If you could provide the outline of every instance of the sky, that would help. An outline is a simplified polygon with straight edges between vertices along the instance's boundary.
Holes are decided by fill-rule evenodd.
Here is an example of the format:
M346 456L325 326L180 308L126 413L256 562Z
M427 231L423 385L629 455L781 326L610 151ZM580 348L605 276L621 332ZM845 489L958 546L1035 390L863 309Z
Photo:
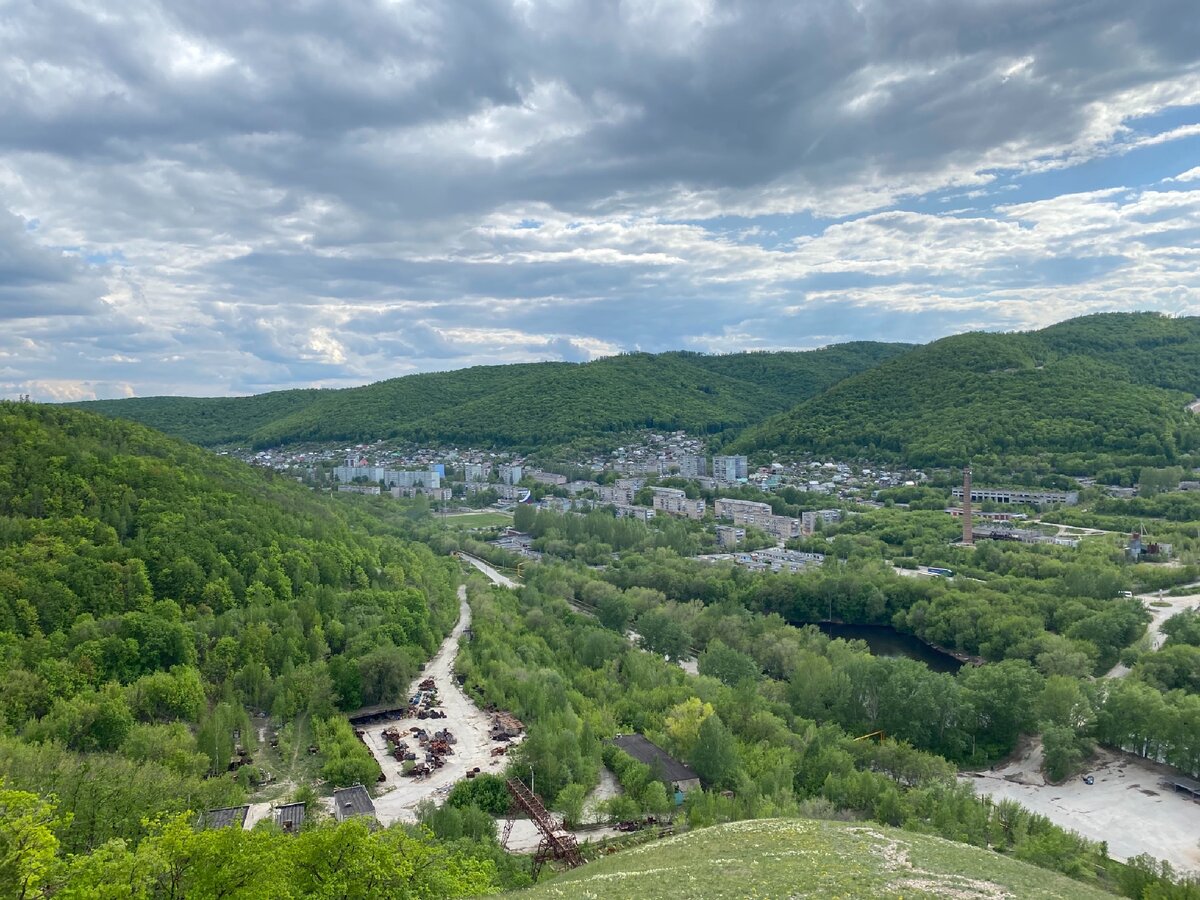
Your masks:
M302 386L349 386L422 371L531 360L582 361L624 351L807 349L857 339L923 342L960 331L1029 329L1090 312L1141 309L1200 314L1200 21L1195 0L753 0L321 2L90 0L0 0L0 397L53 401L167 394L226 396Z

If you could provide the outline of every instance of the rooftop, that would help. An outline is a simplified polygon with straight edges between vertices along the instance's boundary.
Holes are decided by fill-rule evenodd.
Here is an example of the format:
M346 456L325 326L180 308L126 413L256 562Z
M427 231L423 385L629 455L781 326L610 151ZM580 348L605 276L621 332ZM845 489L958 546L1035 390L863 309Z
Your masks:
M665 781L676 782L691 780L699 777L691 768L677 760L659 747L640 734L618 735L612 739L612 743L638 761L650 766L651 770Z
M356 784L349 787L334 791L335 810L341 818L346 818L360 815L375 816L375 807L364 785Z
M210 810L203 814L201 822L203 829L214 829L226 827L232 827L243 828L249 811L249 805L244 805L236 807L222 808Z

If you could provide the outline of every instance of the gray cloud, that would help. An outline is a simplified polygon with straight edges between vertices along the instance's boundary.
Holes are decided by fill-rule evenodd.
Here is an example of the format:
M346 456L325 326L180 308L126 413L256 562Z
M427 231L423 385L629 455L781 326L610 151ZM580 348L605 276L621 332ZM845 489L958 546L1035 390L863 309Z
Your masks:
M1006 208L993 183L1194 136L1170 131L1200 111L1200 22L1189 0L1136 4L1111 0L948 0L840 2L635 2L309 3L282 11L271 4L47 1L9 7L0 38L0 178L0 226L0 317L20 320L18 340L1 359L0 391L231 392L304 384L346 384L429 368L534 358L575 359L626 348L811 346L822 337L929 336L970 326L1041 324L1050 292L1056 317L1130 303L1189 309L1196 301L1196 204L1185 166L1150 173L1131 189L1176 176L1178 189L1121 201L1088 194L1060 218L1050 198ZM945 190L961 192L981 211L940 217L904 208L905 200ZM729 215L785 228L772 246L702 225ZM1100 233L1081 214L1101 216Z

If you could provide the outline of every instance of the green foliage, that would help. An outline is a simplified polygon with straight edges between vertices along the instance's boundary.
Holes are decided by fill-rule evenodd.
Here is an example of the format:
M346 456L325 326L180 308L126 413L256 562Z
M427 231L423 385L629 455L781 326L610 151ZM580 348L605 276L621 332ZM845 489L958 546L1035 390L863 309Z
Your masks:
M1084 474L1116 466L1168 467L1200 447L1200 426L1185 406L1200 393L1200 318L1171 318L1149 313L1091 315L1029 333L1003 334L968 333L936 341L854 376L789 411L750 429L734 446L742 451L771 450L899 460L918 466L959 465L972 460L977 467L1054 454L1061 472Z
M205 446L233 443L273 446L283 443L374 439L388 437L459 444L534 447L541 448L646 427L713 433L746 425L822 391L842 379L908 349L904 344L850 343L804 353L761 353L708 356L693 353L625 354L584 364L544 363L478 367L450 372L413 375L358 388L332 391L286 391L245 398L141 398L80 404L92 411L134 420Z
M327 718L314 721L314 729L322 763L321 774L334 788L360 784L369 786L375 783L380 771L377 761L346 720L338 717Z
M447 797L447 805L459 807L475 806L494 816L503 816L508 812L511 800L504 777L488 773L479 773L472 779L464 779L454 785Z

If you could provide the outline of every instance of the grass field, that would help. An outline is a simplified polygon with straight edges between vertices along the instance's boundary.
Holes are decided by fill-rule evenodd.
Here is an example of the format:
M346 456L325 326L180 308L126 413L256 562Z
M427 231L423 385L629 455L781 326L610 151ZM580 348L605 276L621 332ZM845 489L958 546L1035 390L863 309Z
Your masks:
M1061 876L985 850L873 824L794 819L739 822L683 834L613 855L510 896L524 898L591 898L645 900L670 897L745 898L951 898L958 900L1002 900L1006 898L1097 900L1113 895Z
M483 511L485 512L452 514L445 516L438 516L439 521L443 521L447 526L457 528L474 528L504 526L512 524L512 514L496 511Z

